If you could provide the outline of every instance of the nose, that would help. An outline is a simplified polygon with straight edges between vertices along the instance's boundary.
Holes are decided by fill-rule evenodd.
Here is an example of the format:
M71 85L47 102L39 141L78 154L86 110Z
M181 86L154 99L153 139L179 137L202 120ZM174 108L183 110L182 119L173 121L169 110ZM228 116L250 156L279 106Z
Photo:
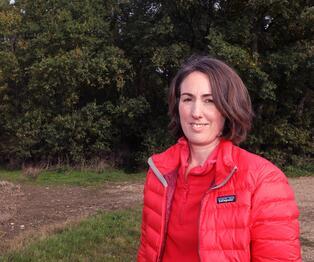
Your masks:
M197 102L193 103L192 111L191 114L192 112L192 117L196 119L200 119L202 116L202 110L201 106L202 107L200 103L196 101Z

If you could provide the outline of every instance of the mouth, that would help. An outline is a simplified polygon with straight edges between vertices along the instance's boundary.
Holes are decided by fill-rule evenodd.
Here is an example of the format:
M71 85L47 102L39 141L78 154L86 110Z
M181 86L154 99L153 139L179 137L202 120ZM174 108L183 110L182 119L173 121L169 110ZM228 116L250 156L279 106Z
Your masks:
M190 123L191 126L197 128L203 127L209 125L206 123Z

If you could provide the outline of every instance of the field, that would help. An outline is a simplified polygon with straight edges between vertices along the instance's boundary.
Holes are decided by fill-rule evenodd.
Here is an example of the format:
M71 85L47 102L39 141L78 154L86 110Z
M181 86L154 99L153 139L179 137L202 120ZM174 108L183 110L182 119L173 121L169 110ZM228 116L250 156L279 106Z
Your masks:
M97 173L92 173L72 172L66 174L61 180L56 178L59 174L51 173L45 173L39 178L33 181L22 176L20 172L14 172L8 173L1 170L0 175L0 261L134 261L138 244L141 210L141 205L144 174L130 175L119 173L110 173L105 176ZM290 178L290 182L294 189L301 214L300 218L301 224L301 237L303 253L303 261L314 261L314 203L312 195L314 191L314 176L310 177ZM94 180L89 179L94 175Z

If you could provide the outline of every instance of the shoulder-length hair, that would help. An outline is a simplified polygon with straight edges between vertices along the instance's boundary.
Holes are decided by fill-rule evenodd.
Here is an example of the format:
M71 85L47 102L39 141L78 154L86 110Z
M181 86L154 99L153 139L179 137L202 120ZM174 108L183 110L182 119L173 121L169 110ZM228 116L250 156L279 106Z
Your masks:
M213 101L217 108L225 119L225 123L222 132L222 137L233 142L233 143L238 144L245 140L248 132L251 128L253 113L250 97L247 89L243 82L236 72L229 66L220 60L204 56L192 56L181 67L174 78L170 86L170 90L168 99L169 107L169 115L171 119L169 126L170 131L178 138L184 135L180 122L179 109L179 104L181 92L181 84L186 77L193 72L197 71L203 73L208 76L212 91Z

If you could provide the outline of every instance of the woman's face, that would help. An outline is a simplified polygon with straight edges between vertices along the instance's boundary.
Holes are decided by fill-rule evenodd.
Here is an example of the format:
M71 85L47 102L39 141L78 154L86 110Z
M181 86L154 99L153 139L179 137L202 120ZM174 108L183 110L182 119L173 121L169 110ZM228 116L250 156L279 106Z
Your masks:
M196 71L188 75L181 84L181 93L179 103L179 115L182 129L191 146L195 145L200 146L208 146L216 144L220 137L224 124L225 119L218 110L213 101L211 86L208 77L203 73Z

